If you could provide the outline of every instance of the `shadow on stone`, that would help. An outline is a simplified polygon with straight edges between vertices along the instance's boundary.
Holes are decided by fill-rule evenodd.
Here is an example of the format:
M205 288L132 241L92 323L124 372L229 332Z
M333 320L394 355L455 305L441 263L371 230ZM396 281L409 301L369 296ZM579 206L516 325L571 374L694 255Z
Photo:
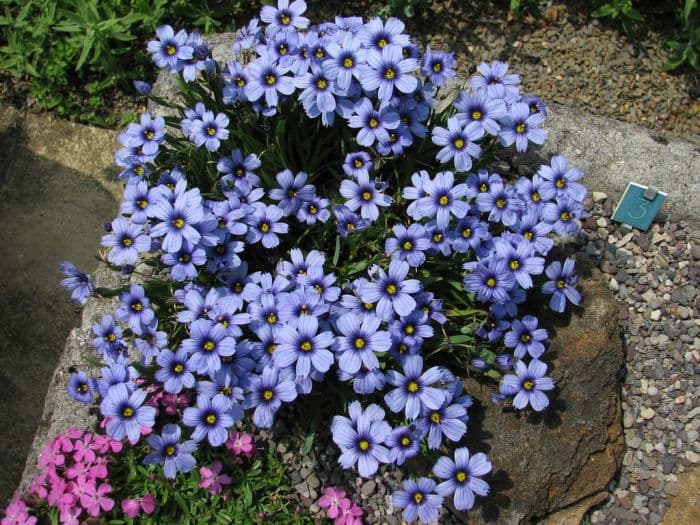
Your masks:
M5 507L17 485L43 409L46 390L70 329L80 323L80 317L69 297L57 284L61 277L58 267L61 260L68 259L85 271L90 271L97 265L93 257L98 249L102 222L112 219L117 208L111 195L96 181L34 153L25 146L28 141L19 117L0 134L0 244L3 248L3 256L0 260L0 345L0 406L0 456L2 460L0 471L0 507Z

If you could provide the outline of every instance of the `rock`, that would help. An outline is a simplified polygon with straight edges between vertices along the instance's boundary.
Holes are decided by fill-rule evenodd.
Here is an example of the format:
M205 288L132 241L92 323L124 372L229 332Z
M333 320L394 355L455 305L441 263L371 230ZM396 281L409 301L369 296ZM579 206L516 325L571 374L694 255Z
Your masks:
M699 499L700 489L700 469L694 468L680 475L678 479L678 484L674 487L675 495L665 489L666 494L676 496L671 499L671 504L662 522L665 525L688 524L695 524L700 523L700 503Z
M493 465L493 472L489 479L491 493L476 509L469 512L469 525L491 522L518 524L551 514L602 493L621 465L624 446L621 421L618 375L623 358L616 314L617 304L608 290L605 277L594 269L592 277L581 278L580 287L584 294L583 306L570 316L553 320L550 314L542 324L550 322L556 326L556 337L550 340L551 372L559 390L544 414L518 413L491 402L489 390L472 380L465 381L466 391L477 399L476 406L471 409L467 445L472 452L486 451Z
M598 203L602 202L608 198L608 195L606 193L597 191L593 191L591 194L591 199L592 197L593 202Z
M92 324L101 319L104 314L112 313L118 301L116 298L110 301L102 299L90 298L83 308L81 326L71 331L48 388L43 414L34 438L31 450L26 460L19 488L24 491L38 471L36 464L38 456L43 449L59 432L63 432L71 427L88 428L94 427L97 421L95 415L90 413L90 406L75 402L66 392L66 386L72 368L88 369L92 366L85 359L94 359L94 350L91 343L93 337ZM120 275L102 266L93 275L96 286L109 287L120 287Z

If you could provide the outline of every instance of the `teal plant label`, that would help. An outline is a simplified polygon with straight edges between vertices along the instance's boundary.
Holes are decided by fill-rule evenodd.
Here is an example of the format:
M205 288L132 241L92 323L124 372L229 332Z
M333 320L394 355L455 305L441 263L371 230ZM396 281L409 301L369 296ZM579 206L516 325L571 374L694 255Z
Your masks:
M633 182L629 182L622 197L613 214L612 219L617 222L627 224L643 231L648 230L652 222L660 210L668 195L653 187L647 187Z

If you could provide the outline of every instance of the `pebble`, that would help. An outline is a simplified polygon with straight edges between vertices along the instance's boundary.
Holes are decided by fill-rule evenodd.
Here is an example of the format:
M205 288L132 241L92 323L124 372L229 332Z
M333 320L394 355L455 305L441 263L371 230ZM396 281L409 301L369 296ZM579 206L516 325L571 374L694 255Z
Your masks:
M654 409L649 407L644 407L640 412L640 416L644 419L648 420L654 417L655 413Z
M607 199L608 195L607 194L603 192L594 191L591 193L591 197L594 203L599 203Z

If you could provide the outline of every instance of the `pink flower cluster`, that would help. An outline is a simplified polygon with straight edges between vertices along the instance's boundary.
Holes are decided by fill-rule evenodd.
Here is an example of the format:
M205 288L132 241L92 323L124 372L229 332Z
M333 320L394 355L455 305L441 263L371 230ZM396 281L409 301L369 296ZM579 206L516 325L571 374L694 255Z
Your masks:
M28 509L25 503L20 499L15 499L7 508L5 511L5 517L0 521L0 525L35 525L37 522L37 518L29 515Z
M253 434L248 433L231 432L228 438L224 445L236 457L234 461L238 463L242 462L243 457L247 459L252 457L257 453Z
M209 467L204 466L199 469L201 479L198 487L209 490L211 494L218 494L223 492L225 488L231 484L232 480L230 476L222 472L223 466L221 462L217 460L212 463ZM254 436L249 433L231 432L224 446L234 455L234 461L237 463L242 463L244 458L247 459L253 457L256 453Z
M63 434L59 434L42 452L37 463L43 469L32 481L29 487L29 494L39 500L46 500L49 506L56 507L59 511L59 521L64 524L76 525L89 516L96 517L102 512L111 510L114 506L114 500L109 497L112 488L107 481L108 473L107 466L111 454L121 451L122 443L107 436L99 435L72 427Z
M334 525L363 525L363 521L361 518L363 511L356 503L347 498L345 490L328 487L324 490L324 494L318 501L320 507L326 509L327 518L334 520Z

